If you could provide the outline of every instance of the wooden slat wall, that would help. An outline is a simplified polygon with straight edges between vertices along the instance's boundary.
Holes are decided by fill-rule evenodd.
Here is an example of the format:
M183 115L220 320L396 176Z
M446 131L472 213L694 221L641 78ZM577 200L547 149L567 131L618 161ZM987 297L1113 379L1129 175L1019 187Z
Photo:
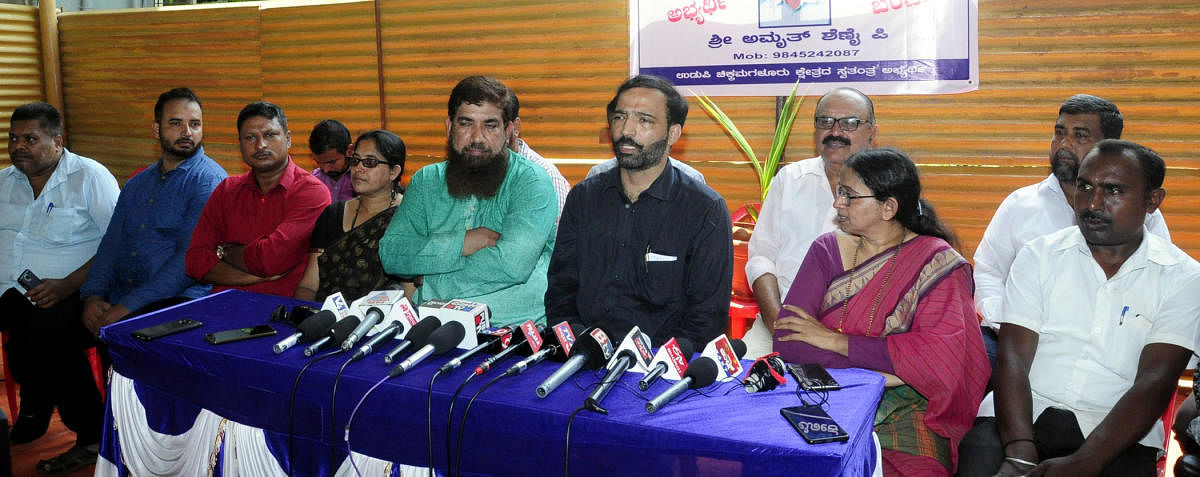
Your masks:
M1125 137L1157 149L1168 160L1168 197L1164 210L1177 244L1200 258L1200 111L1200 17L1190 2L1089 0L1066 3L1019 0L979 0L981 90L948 96L876 96L881 133L878 143L905 148L922 167L928 196L963 238L963 253L970 257L996 205L1013 189L1040 180L1047 172L1048 141L1060 101L1077 91L1100 95L1116 102L1126 116ZM191 84L206 101L208 150L233 172L243 170L234 145L234 115L248 101L264 97L280 103L290 115L294 157L310 168L306 143L309 127L324 116L339 118L357 132L379 125L372 1L309 5L277 2L60 15L68 119L74 149L108 163L120 176L154 157L156 145L149 138L150 106L156 94L175 84ZM499 78L520 94L525 139L544 156L559 159L564 174L573 182L581 179L592 161L612 156L604 127L604 106L628 71L627 2L527 0L484 3L461 0L381 0L385 101L388 125L409 143L409 173L443 156L445 104L450 88L465 75L486 74ZM758 196L755 178L733 144L694 102L684 137L671 153L697 166L734 208ZM774 97L722 97L717 99L755 146L765 148L773 129ZM792 135L789 159L812 156L811 128L801 120ZM810 118L816 98L807 98L800 115Z
M0 78L4 78L0 83L0 137L7 139L10 127L9 120L14 109L29 102L44 100L44 93L41 63L40 33L37 8L17 5L0 4ZM0 148L0 167L6 167L9 163L8 148Z

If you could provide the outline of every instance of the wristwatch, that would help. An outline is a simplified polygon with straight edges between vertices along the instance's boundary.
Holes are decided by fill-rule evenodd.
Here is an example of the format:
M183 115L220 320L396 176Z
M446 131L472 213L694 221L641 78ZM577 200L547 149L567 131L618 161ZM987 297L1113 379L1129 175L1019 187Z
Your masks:
M215 253L218 259L218 260L222 260L226 257L225 245L217 245L215 249Z

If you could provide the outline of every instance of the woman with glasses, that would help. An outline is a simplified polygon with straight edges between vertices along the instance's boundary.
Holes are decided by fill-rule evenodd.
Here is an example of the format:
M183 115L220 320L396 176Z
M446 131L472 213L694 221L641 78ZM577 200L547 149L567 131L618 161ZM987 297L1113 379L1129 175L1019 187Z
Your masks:
M308 268L295 293L295 298L321 302L329 295L340 291L348 303L372 291L384 288L387 278L381 265L378 253L378 242L402 198L403 189L400 184L406 157L405 143L396 135L386 130L373 130L358 137L352 149L353 155L347 158L352 186L357 197L330 205L317 220L310 241L310 255Z
M786 297L775 330L774 348L790 363L820 363L829 368L859 367L878 371L886 377L885 390L875 417L875 428L882 450L884 476L952 476L956 467L958 443L972 425L990 372L972 299L973 285L969 263L953 249L953 233L939 221L932 207L922 198L917 168L904 153L888 147L861 151L848 158L839 178L835 202L837 230L818 237L811 246Z

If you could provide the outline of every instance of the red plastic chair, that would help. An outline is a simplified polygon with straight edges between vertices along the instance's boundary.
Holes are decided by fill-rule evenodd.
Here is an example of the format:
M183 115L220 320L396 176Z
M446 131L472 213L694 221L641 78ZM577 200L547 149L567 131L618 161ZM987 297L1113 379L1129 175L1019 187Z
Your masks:
M730 320L727 334L732 338L739 339L743 337L747 329L757 315L759 308L753 297L752 289L745 274L744 259L747 253L747 242L735 240L734 249L734 257L743 257L742 263L738 266L736 258L733 279L729 316ZM732 213L731 218L736 228L740 222L744 225L753 225L753 221L750 217L744 205ZM750 204L758 209L759 204Z

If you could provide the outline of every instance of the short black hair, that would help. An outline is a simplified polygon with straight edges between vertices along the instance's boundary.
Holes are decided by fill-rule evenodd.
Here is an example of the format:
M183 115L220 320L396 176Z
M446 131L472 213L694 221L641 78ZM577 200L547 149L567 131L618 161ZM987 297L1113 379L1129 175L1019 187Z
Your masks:
M839 87L823 95L817 102L816 109L820 109L820 103L827 97L833 94L842 92L851 94L857 96L863 100L867 104L868 115L867 119L874 124L875 122L875 118L873 102L866 94L855 88L849 87Z
M288 131L287 120L282 108L273 103L265 101L256 101L246 105L239 113L237 119L237 129L239 133L244 122L248 119L255 116L261 116L269 120L275 119L283 130Z
M1106 99L1087 94L1076 94L1061 104L1058 115L1071 114L1094 114L1099 115L1101 131L1105 139L1120 139L1123 129L1123 117L1116 105Z
M1130 141L1115 139L1105 139L1100 141L1094 146L1093 151L1099 154L1120 154L1135 158L1138 162L1141 170L1145 188L1145 193L1147 197L1151 191L1161 188L1165 177L1165 161L1152 149Z
M319 155L332 150L336 150L344 155L347 151L351 142L350 132L345 125L338 121L333 119L325 119L317 124L313 129L309 136L308 143L310 151L315 155Z
M163 111L168 102L179 99L183 99L195 103L202 109L202 104L200 100L190 88L186 87L177 87L160 94L154 108L154 118L156 123L161 123Z
M13 112L10 120L10 124L17 121L38 120L41 129L49 136L54 137L62 135L63 129L63 119L62 115L53 105L43 102L34 102L20 106Z
M509 105L504 110L505 121L512 122L519 116L519 111L520 105L517 96L513 90L509 87L508 92Z
M689 108L687 103L678 92L672 83L661 77L652 75L638 75L628 79L620 85L612 99L608 104L606 110L606 115L611 116L616 107L619 96L628 89L637 88L645 88L658 90L666 96L667 118L668 126L677 124L682 127L685 123Z
M462 79L453 89L447 104L448 108L448 118L453 118L461 105L466 104L481 105L485 102L495 104L502 112L503 120L506 125L515 119L515 109L513 117L509 117L510 101L510 90L502 83L496 79L484 76L472 76Z

